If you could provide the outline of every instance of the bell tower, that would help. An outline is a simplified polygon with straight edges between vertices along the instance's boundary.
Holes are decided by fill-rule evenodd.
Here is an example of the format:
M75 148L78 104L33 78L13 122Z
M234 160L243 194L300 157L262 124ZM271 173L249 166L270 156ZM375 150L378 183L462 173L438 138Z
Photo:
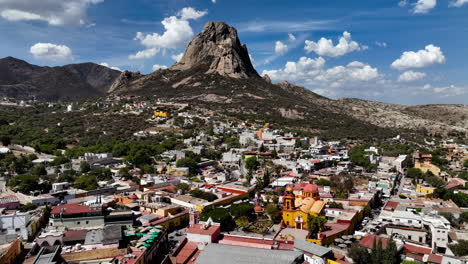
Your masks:
M290 210L290 211L294 210L295 204L295 197L292 191L293 191L292 187L291 186L287 186L289 187L286 187L285 195L283 197L283 210L287 210L286 211Z

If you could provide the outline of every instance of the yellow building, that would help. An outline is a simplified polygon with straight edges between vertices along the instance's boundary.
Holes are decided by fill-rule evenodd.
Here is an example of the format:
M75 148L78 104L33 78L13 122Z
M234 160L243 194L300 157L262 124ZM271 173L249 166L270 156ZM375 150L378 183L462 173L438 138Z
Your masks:
M418 168L419 169L424 173L428 171L432 172L435 176L439 176L441 170L435 165L431 163L432 155L428 154L424 154L415 153L413 156L414 164L414 168Z
M307 219L309 215L315 216L319 215L325 206L326 202L320 200L318 188L316 185L308 183L295 184L294 188L290 186L287 187L285 195L283 197L283 214L282 212L283 223L287 226L296 228L301 229L307 229Z
M169 113L168 112L160 111L155 111L153 115L155 117L161 117L165 118L169 117Z
M430 194L434 193L434 192L436 188L434 187L425 185L417 184L416 187L416 192L419 194L427 195Z

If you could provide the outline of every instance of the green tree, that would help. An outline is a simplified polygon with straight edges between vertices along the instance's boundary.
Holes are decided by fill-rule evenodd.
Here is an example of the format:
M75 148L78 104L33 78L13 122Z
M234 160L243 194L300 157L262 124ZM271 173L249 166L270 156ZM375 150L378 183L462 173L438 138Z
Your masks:
M190 191L190 189L191 189L189 184L185 183L179 183L175 186L177 191L180 190L181 190L182 194L184 194Z
M334 202L334 201L327 204L329 208L332 208L343 209L343 205L342 203Z
M80 163L80 170L82 173L86 173L90 171L91 169L90 164L86 162L85 163L84 161Z
M266 206L265 211L266 213L273 222L277 222L277 221L280 216L280 211L277 205L273 203L271 203Z
M307 226L309 233L310 237L314 239L317 238L317 234L322 231L325 230L325 224L327 220L326 219L324 216L318 216L308 215L307 222Z
M38 177L47 175L47 171L44 165L42 164L38 164L40 165L35 165L37 166L32 167L30 171L32 175L38 176Z
M235 221L236 225L240 228L244 228L248 226L250 222L249 218L245 216L242 216L238 218Z
M26 203L28 204L23 204L25 205L20 206L19 210L21 211L19 212L26 212L31 211L37 209L37 205L35 205L31 203Z
M468 159L465 159L464 163L463 164L464 167L468 169Z
M234 218L238 218L244 216L248 217L249 219L253 219L254 217L254 207L252 204L248 203L241 203L237 204L232 204L229 209L230 213Z
M195 189L197 190L194 190L190 191L190 195L194 197L206 200L209 202L213 201L219 198L214 194L209 192L205 192L201 190Z
M418 168L409 168L407 171L407 176L410 178L415 179L419 179L423 177L423 175L422 171Z
M98 188L98 182L97 178L91 175L83 175L81 176L75 180L74 185L76 188L86 190L88 191L93 190Z
M35 175L25 174L21 174L23 175L18 175L14 177L8 182L8 186L15 190L20 192L24 194L28 194L31 192L39 189L38 182L39 184L39 177Z
M245 161L245 165L246 169L250 172L256 171L258 169L259 165L259 164L258 160L256 156L251 156L253 157L248 157Z
M467 256L468 254L468 240L464 240L460 239L462 240L457 240L456 243L452 244L449 244L448 246L453 253L457 256Z
M3 146L5 146L5 147L10 145L11 143L11 138L8 136L4 136L6 135L2 136L1 135L0 140Z
M206 221L211 217L213 221L221 224L221 230L224 231L233 231L236 226L236 224L234 220L227 209L223 208L217 208L205 207L201 213L200 216L200 220L205 221Z
M197 162L194 159L190 158L181 158L183 159L179 159L176 163L176 167L184 167L189 168L190 174L195 174L195 173L198 168L199 167Z
M262 181L263 185L262 187L264 188L268 186L269 184L270 186L270 181L271 175L269 170L267 168L264 172L264 173Z
M396 264L400 263L400 258L398 252L398 250L396 244L393 240L394 239L389 239L386 249L383 251L382 264Z
M349 257L352 259L355 264L371 264L371 257L367 249L367 248L362 247L357 244L353 244L349 250Z
M327 186L332 186L332 182L328 180L324 179L320 179L315 182L316 185Z
M371 260L372 264L378 264L382 263L383 255L382 243L380 238L374 237L373 245L371 253Z

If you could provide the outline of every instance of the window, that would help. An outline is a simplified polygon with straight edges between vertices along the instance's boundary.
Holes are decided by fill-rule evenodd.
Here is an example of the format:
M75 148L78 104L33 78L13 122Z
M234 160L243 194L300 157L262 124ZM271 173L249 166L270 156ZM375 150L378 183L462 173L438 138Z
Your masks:
M423 238L421 237L419 237L419 242L421 242L422 244L423 240L422 242Z
M80 221L79 222L78 220L77 225L80 225Z
M15 232L18 232L22 229L19 228L15 228Z
M412 240L412 236L410 235L408 235L408 240Z
M89 224L89 221L84 222L87 224Z

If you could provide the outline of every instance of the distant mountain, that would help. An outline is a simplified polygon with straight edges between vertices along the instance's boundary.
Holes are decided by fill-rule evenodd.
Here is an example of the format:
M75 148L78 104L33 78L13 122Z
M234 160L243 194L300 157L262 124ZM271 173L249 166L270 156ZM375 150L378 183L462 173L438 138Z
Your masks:
M111 85L121 73L98 64L90 63L72 64L59 67L44 67L33 65L21 60L11 57L0 59L0 96L21 99L34 99L48 101L70 101L83 99L95 96L100 96L105 95Z
M386 137L398 134L404 130L420 130L425 129L430 132L444 133L453 130L466 132L468 128L467 118L468 114L468 106L402 106L355 99L332 100L314 93L308 89L286 82L273 84L268 76L260 77L252 65L246 46L239 41L236 29L222 22L208 22L203 29L189 44L181 60L168 69L162 69L147 75L129 72L123 72L109 91L112 94L129 94L153 96L186 102L196 106L239 117L266 120L282 123L293 129L306 129L326 135L360 137Z

